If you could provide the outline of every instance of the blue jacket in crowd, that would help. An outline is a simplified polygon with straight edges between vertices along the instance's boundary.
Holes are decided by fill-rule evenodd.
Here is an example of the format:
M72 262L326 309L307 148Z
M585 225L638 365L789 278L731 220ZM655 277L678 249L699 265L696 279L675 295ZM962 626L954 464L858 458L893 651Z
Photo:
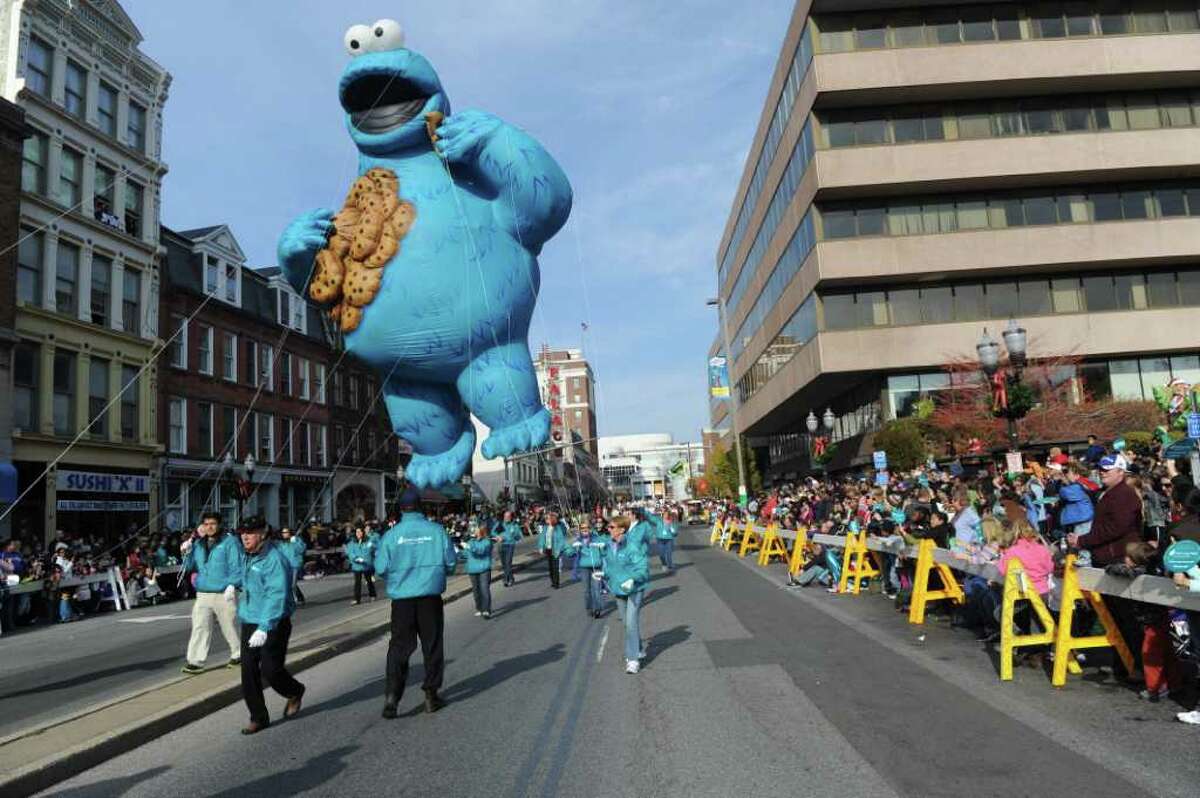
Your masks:
M677 537L677 529L674 523L666 521L657 516L654 516L658 523L656 530L656 539L661 540L671 540Z
M242 579L242 597L238 604L238 616L243 623L255 625L259 629L269 632L275 628L282 619L290 617L295 607L293 586L294 574L289 557L285 552L283 544L267 540L257 554L246 556Z
M420 512L405 512L401 521L386 532L375 556L375 571L386 583L387 594L392 600L439 595L445 591L447 575L453 572L456 562L455 550L443 526L427 519Z
M515 545L519 544L523 537L523 530L521 525L515 521L511 521L500 524L500 528L499 535L504 545Z
M210 593L221 593L230 585L241 587L246 556L239 538L232 534L223 534L211 548L202 540L196 540L184 558L183 567L185 573L195 570L197 574L196 587L197 592Z
M471 574L487 573L491 569L493 542L488 538L469 540L458 555L466 561L466 573Z
M375 553L375 543L365 536L360 542L357 538L351 539L344 547L345 554L351 566L351 571L357 573L370 572L373 568L373 564Z
M579 555L579 568L603 568L603 551L612 539L608 534L601 532L589 532L578 537L576 541L582 544L578 547Z
M639 521L630 528L626 534L631 543L634 543L641 547L645 552L649 552L652 541L656 535L657 528L653 519L658 518L651 514L646 514L646 520Z
M605 578L610 590L618 597L625 597L643 590L650 580L649 563L645 548L638 542L631 539L627 533L625 538L619 543L612 541L602 550L602 559ZM631 579L634 584L629 589L622 586Z
M553 556L560 556L568 547L566 539L567 529L566 524L561 519L553 528L546 524L542 524L539 532L538 543L539 550L551 550Z
M1094 515L1094 509L1091 499L1086 490L1082 485L1077 482L1064 484L1059 490L1058 496L1062 506L1058 522L1064 526L1091 521Z
M303 539L298 535L293 535L290 541L284 545L284 552L287 556L294 572L297 574L301 573L303 569L304 556L307 546Z

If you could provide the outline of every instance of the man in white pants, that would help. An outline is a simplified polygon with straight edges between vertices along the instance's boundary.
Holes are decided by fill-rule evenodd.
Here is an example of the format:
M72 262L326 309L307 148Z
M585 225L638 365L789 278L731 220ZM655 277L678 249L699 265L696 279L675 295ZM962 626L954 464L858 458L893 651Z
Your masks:
M192 612L192 629L187 652L187 661L182 671L189 674L202 673L209 651L212 621L215 616L230 651L230 657L227 667L237 667L240 663L241 642L237 622L237 590L242 584L245 555L239 540L220 531L220 516L215 513L204 513L195 536L182 545L184 556L183 569L185 575L194 570L197 575L195 583L196 595Z

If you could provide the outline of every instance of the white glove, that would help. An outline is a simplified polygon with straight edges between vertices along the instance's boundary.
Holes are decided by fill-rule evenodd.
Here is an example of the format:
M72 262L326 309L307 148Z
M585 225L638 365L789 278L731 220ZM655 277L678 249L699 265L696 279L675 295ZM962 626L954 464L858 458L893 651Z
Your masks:
M634 580L629 579L622 583L621 584L621 588L626 591L631 591L634 585Z
M572 543L572 547L577 548L582 548L583 544L582 542L577 540L578 541L576 541Z
M593 571L592 578L596 581L603 581L604 573L599 571Z
M236 586L232 585L228 585L224 591L224 599L228 602L234 602L236 598Z
M193 540L189 538L181 543L181 553L185 555L189 552L193 545Z
M251 648L259 648L263 646L267 639L267 633L259 628L250 637L248 641L248 646Z
M355 562L360 563L360 564L365 562L364 558L356 558Z

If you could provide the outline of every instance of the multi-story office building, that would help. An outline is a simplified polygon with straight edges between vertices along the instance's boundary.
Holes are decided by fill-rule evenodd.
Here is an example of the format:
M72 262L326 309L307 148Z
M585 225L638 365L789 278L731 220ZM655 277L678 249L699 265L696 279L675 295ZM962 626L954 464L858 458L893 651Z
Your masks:
M877 0L803 0L797 3L716 261L730 334L731 378L740 399L738 428L749 436L770 476L804 469L804 417L831 407L838 419L832 437L854 444L885 420L907 414L916 399L958 389L940 365L971 358L984 327L996 334L1014 317L1029 331L1031 357L1069 355L1080 362L1057 376L1095 397L1142 398L1173 377L1200 382L1200 332L1194 322L1200 293L1200 3L1195 0L1097 0L1067 3L912 3ZM713 427L728 428L730 405L713 403Z
M171 76L138 49L143 37L116 2L26 0L0 4L0 94L24 108L32 134L25 140L21 178L21 225L16 272L16 345L13 357L14 440L13 457L24 498L13 512L14 535L51 538L56 528L116 537L145 528L158 513L158 483L152 467L158 450L155 411L159 243L159 188L167 167L161 162L161 121Z

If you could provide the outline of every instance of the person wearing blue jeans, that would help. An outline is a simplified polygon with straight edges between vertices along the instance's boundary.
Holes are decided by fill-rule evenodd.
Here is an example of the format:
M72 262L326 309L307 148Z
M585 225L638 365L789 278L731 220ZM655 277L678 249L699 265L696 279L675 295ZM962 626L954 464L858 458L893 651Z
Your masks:
M600 618L605 604L601 593L603 574L603 551L610 539L603 529L597 530L588 529L573 542L572 546L577 553L576 562L582 571L585 581L584 595L585 599L585 610L595 618Z
M509 587L515 585L515 579L513 571L513 563L516 549L523 536L522 525L514 520L514 515L512 511L505 511L502 522L497 525L496 534L500 539L501 546L500 555L504 586Z
M626 674L637 674L640 669L640 661L647 655L641 639L641 623L640 610L644 600L645 588L649 581L649 564L645 547L642 542L626 539L632 520L619 515L610 522L609 528L612 538L603 550L602 560L604 577L617 600L625 630L624 650L626 662Z
M663 568L670 573L674 573L673 551L677 534L677 528L672 513L664 514L661 525L657 527L656 532L660 560Z

